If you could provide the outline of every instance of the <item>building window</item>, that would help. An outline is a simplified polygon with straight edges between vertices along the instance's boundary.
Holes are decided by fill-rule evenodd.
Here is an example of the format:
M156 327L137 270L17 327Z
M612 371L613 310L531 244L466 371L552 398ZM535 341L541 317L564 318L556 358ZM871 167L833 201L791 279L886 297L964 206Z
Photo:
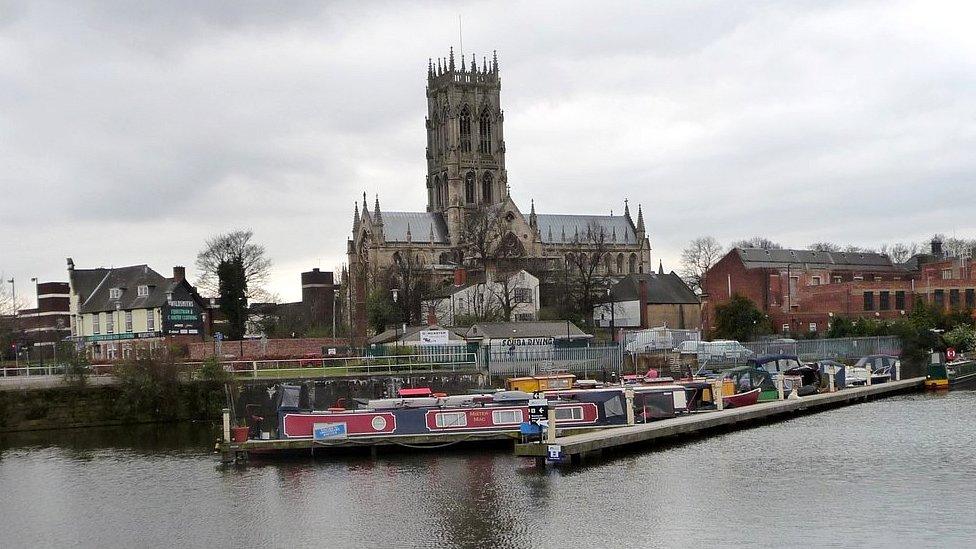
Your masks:
M834 276L833 278L833 282L836 283L840 283L842 282L842 278L839 276Z
M636 254L632 253L630 256L629 261L629 273L636 273L637 271L637 258Z
M110 299L120 299L122 294L122 292L121 288L111 288L109 291L109 295Z
M137 295L140 297L145 297L149 295L149 289L148 285L139 285L137 289Z
M467 105L462 108L459 119L460 139L460 148L462 152L471 152L471 116L470 111Z
M114 334L115 330L114 313L110 312L106 314L106 334Z
M934 290L934 302L936 306L940 308L940 309L944 307L945 303L945 297L944 290Z
M487 106L482 112L479 121L479 152L484 153L491 153L491 118Z
M884 311L890 310L890 291L881 291L879 295L879 310Z
M904 310L906 301L905 300L906 295L904 291L895 291L895 308L899 310Z
M130 311L125 311L125 332L130 334L133 330L133 318L132 311L128 310Z
M959 308L960 304L960 293L958 289L951 289L949 292L949 303L951 308Z
M952 269L943 269L942 272L942 279L947 280L951 279L953 278L952 273Z
M555 419L558 421L578 421L583 419L583 409L579 406L574 406L572 407L558 407L555 411Z
M468 204L474 204L476 199L475 188L475 174L472 172L468 172L465 177L465 202Z
M617 255L616 264L616 273L620 274L624 274L624 257L622 253Z
M441 412L435 414L435 426L441 428L464 427L467 425L466 413L462 412Z
M520 322L524 322L536 320L533 313L517 313L513 316L515 316L515 321Z
M514 299L515 303L533 303L533 293L532 288L515 287L514 292Z
M492 186L493 188L493 178L491 172L484 172L482 179L482 201L488 204L492 203L493 199Z
M875 309L874 300L874 292L865 292L863 295L864 307L863 307L865 311L872 311Z
M810 285L813 286L819 286L821 283L821 277L819 276L815 276L811 277Z
M972 289L965 289L965 306L968 308L972 308L976 307L976 290Z
M854 275L853 278L854 281L861 281L863 280L863 276L861 275Z
M155 314L154 310L147 310L147 331L151 332L155 332Z
M100 334L101 330L100 321L100 315L101 314L97 313L92 316L93 334Z
M523 420L523 415L522 410L517 409L513 410L496 410L492 412L493 425L510 424L520 424Z
M808 329L810 333L814 333L817 332L817 325L814 321L808 324Z

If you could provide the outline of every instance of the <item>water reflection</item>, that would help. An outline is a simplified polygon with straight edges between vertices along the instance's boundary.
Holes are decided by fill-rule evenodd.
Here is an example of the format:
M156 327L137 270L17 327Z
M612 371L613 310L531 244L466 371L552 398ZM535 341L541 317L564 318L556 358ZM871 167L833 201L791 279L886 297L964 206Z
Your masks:
M211 452L215 426L200 424L114 428L7 435L0 439L0 485L6 506L0 517L0 539L5 547L52 546L395 546L399 547L590 546L908 546L917 545L966 546L976 535L976 527L963 510L976 507L970 476L976 465L971 443L976 437L976 425L968 419L976 399L972 392L937 396L913 395L844 408L762 427L693 440L681 444L623 452L572 470L537 470L531 461L516 459L506 447L457 451L383 452L375 459L363 454L300 456L284 461L255 461L248 467L221 467ZM932 514L936 508L955 511Z

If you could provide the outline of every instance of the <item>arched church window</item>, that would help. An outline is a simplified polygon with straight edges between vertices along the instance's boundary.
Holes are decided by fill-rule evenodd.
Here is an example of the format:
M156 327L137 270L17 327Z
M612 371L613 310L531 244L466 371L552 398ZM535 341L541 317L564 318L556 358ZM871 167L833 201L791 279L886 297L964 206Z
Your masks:
M483 109L479 119L479 152L484 153L491 153L491 119L489 110L487 107Z
M438 263L442 265L450 265L454 263L453 257L452 257L451 253L447 252L442 252L439 256Z
M490 204L493 202L492 197L492 192L493 180L491 172L485 172L482 178L482 201L485 203Z
M435 207L442 207L441 198L440 181L439 177L435 175L433 181L433 197L432 202Z
M575 255L571 252L566 254L565 259L566 266L569 268L573 268L575 261Z
M472 204L476 202L475 176L474 172L468 172L465 177L465 200L467 204Z
M470 110L466 104L461 110L459 119L460 139L460 148L462 152L471 152L471 117Z
M604 257L604 265L605 273L607 274L611 274L612 270L612 262L611 255L607 253Z
M637 257L635 253L631 253L629 259L629 273L637 273Z
M624 274L624 256L622 253L618 253L616 260L616 272L619 274Z

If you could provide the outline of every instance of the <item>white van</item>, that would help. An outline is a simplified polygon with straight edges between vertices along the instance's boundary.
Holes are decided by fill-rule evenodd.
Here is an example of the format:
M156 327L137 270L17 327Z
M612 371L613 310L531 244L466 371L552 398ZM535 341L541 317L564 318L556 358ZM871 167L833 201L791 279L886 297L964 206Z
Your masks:
M714 361L743 360L752 356L754 353L737 341L731 340L717 340L709 342L703 342L698 348L698 357L700 361L707 360Z

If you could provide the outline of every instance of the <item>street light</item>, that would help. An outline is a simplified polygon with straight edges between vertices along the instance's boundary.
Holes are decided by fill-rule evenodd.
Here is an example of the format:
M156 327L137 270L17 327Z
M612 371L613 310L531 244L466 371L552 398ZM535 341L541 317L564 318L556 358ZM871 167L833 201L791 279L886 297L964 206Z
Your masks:
M608 302L609 300L611 311L611 323L610 327L611 341L616 343L615 332L615 303L613 300L611 293L611 289L609 286L607 289Z
M397 314L395 320L396 322L394 326L395 332L395 349L397 349L396 355L398 354L399 340L399 314ZM391 291L393 301L396 306L398 299L399 289L394 287Z

